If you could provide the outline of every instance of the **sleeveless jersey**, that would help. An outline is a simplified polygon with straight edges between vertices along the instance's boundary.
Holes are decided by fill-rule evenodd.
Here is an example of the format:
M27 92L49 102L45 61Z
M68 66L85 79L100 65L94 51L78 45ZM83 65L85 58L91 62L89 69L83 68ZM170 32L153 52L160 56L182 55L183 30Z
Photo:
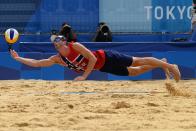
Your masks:
M83 55L79 53L72 47L74 42L72 42L68 44L68 46L70 49L70 50L69 54L65 57L59 54L59 55L64 66L68 67L68 68L77 72L81 72L85 71L85 70L87 67L88 63L88 59L86 59ZM95 70L98 70L102 68L105 62L105 55L104 50L99 50L91 52L94 54L97 59L96 63L94 67Z

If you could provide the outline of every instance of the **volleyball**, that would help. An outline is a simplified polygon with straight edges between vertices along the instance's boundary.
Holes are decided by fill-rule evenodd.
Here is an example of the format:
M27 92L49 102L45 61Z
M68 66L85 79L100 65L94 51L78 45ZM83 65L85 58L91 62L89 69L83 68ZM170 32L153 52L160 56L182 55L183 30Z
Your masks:
M19 34L17 30L13 28L9 28L11 29L7 29L5 32L5 38L6 42L10 44L15 44L13 43L17 42L18 38L19 38Z

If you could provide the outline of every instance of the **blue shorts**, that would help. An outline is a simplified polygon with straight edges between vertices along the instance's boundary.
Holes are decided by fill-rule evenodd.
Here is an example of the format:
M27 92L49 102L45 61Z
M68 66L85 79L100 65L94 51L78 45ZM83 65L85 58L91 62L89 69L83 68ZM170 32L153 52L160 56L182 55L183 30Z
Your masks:
M115 51L107 51L106 49L105 54L105 62L104 66L100 69L101 72L105 72L117 75L124 76L128 76L129 74L127 67L131 66L133 61L133 58L130 56L123 54L120 53Z

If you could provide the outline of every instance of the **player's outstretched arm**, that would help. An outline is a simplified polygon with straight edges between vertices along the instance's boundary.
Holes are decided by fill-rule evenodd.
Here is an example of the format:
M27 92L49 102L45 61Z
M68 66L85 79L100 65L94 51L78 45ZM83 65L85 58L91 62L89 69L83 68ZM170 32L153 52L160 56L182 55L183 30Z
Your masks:
M16 51L12 50L10 50L10 53L13 59L15 59L17 61L29 66L36 67L44 67L51 66L56 63L55 62L53 59L53 57L56 57L54 56L53 56L47 59L43 59L39 60L32 59L20 57Z

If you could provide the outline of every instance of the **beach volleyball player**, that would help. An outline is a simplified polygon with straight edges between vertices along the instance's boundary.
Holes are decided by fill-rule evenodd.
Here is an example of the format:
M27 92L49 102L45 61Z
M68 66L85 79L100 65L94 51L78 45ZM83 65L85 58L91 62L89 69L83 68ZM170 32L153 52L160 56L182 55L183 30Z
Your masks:
M58 54L52 56L47 59L43 59L39 60L32 59L20 57L16 51L12 50L10 50L11 56L17 61L32 67L46 67L51 66L54 64L58 64L69 68L77 72L82 72L84 73L80 76L77 77L73 80L86 80L93 70L98 70L100 71L122 76L137 76L151 70L155 68L161 68L166 71L166 70L170 72L168 73L173 76L173 78L177 81L179 81L181 76L178 68L177 65L167 63L166 61L161 60L151 57L134 57L119 53L115 51L103 50L102 49L95 51L91 51L81 44L77 42L67 42L63 36L53 35L51 37L51 41L54 45L56 49L58 52Z

